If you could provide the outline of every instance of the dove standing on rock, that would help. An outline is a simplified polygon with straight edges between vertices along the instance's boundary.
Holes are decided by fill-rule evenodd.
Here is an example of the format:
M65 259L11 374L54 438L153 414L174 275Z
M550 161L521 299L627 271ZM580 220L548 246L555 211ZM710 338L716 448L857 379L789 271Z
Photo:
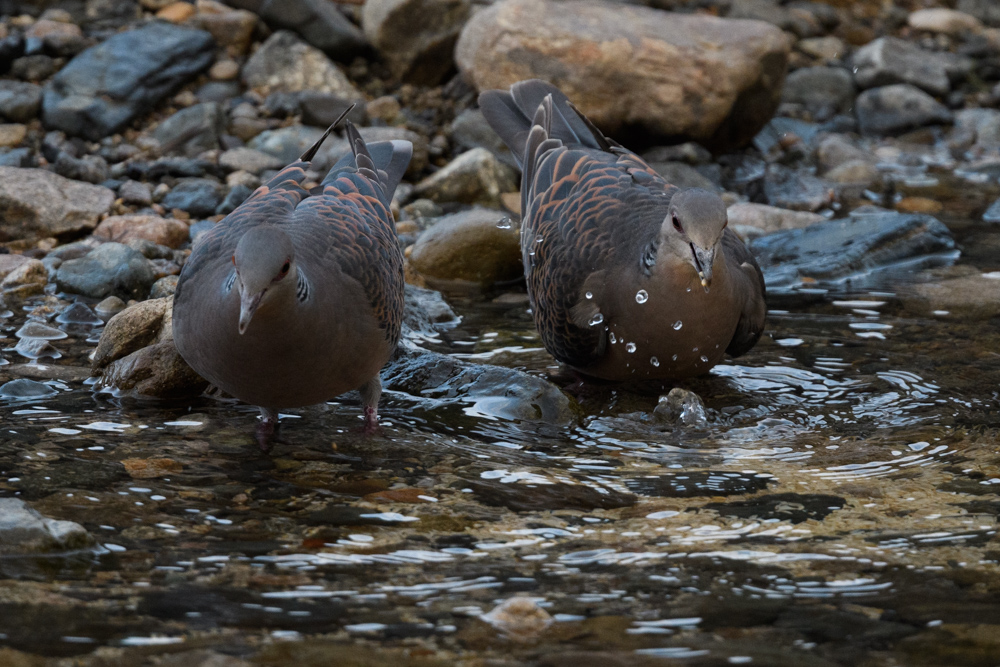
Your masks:
M173 333L178 352L195 371L233 397L261 407L260 443L265 447L277 424L278 410L323 402L359 387L363 400L366 429L375 428L381 387L379 373L397 346L400 336L404 294L403 263L389 202L412 156L412 145L404 140L366 144L349 120L345 130L352 150L331 169L319 186L307 191L303 186L312 159L337 122L296 162L286 167L198 241L179 278L173 308Z
M478 100L487 121L509 147L521 165L522 256L534 319L546 349L556 358L584 374L609 380L676 379L706 373L728 353L735 357L748 352L761 337L766 315L764 280L755 259L735 233L728 229L726 205L717 194L701 189L681 189L669 184L638 156L603 135L557 88L537 79L514 84L509 91L485 91Z

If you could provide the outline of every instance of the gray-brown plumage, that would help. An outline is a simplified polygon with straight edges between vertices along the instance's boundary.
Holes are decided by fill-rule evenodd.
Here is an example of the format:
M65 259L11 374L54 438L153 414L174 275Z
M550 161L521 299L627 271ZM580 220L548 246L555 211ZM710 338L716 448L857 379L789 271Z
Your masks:
M635 154L602 135L554 86L535 79L514 84L509 91L486 91L478 99L486 119L521 162L521 243L524 267L534 319L546 349L559 360L588 375L611 380L684 378L706 372L727 354L736 357L754 347L763 330L766 314L764 281L756 261L740 239L727 227L726 206L716 194L701 189L680 189L669 184Z
M353 151L331 169L320 185L308 192L303 186L310 163L326 135L298 161L285 168L200 239L180 275L173 308L173 334L178 351L197 373L236 398L262 407L264 439L277 421L277 410L324 402L350 390L361 388L367 427L375 427L380 389L379 372L398 344L403 311L403 261L389 208L392 195L409 162L413 148L409 142L397 141L366 144L349 121L346 132Z

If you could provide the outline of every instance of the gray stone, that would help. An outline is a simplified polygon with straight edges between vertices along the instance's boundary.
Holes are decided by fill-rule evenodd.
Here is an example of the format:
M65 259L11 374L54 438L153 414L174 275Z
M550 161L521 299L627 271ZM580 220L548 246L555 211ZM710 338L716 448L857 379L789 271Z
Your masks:
M178 275L171 275L158 279L152 286L149 295L149 299L156 299L168 297L172 297L175 293L177 284L179 279Z
M457 116L451 124L450 131L452 140L464 149L483 148L489 150L503 162L511 166L516 166L516 162L510 151L493 129L488 125L480 109L467 109Z
M856 104L856 112L861 133L871 135L890 135L929 125L951 123L953 119L952 113L943 105L921 90L909 84L898 84L867 90L858 97Z
M151 190L147 184L137 181L131 180L127 180L118 188L118 194L124 203L142 206L148 206L153 203Z
M660 396L653 414L660 420L679 424L686 427L705 427L708 422L705 406L700 396L693 392L676 386L666 395Z
M699 188L719 192L723 190L720 185L712 181L693 167L683 162L650 162L650 166L670 184L683 188Z
M24 81L39 82L44 80L56 73L59 68L55 59L50 56L43 54L36 54L17 58L11 65L11 74Z
M58 391L49 385L33 380L21 378L7 382L0 386L0 398L14 401L23 400L35 400L52 396L57 395Z
M812 67L797 70L787 75L782 95L783 101L802 105L818 119L825 119L839 112L848 112L853 105L856 92L851 74L846 69L835 67Z
M866 215L852 214L850 218L833 220L802 228L778 232L752 240L750 246L763 271L769 291L785 291L802 283L803 279L834 284L841 283L851 278L888 268L910 270L950 263L956 256L955 243L948 229L938 220L928 215L890 212L874 212Z
M0 498L0 554L6 555L75 550L92 546L95 540L82 526L74 522L56 520L43 516L18 498Z
M162 398L177 398L198 396L209 384L190 368L177 351L173 341L169 340L145 347L111 363L105 368L97 386L100 388L111 387L131 395L138 395Z
M994 0L958 0L956 9L972 16L978 19L984 23L996 27L1000 27L1000 5Z
M163 199L161 203L168 210L176 208L187 212L196 217L204 217L214 214L223 197L220 184L210 179L191 178L181 180Z
M764 183L764 193L769 204L782 208L801 211L816 211L833 203L835 193L829 184L807 173L780 165L775 164L768 167Z
M362 24L365 35L384 57L396 78L411 83L423 85L436 85L454 68L453 56L454 46L462 28L472 12L471 0L369 0L363 5Z
M804 227L826 221L823 216L811 212L795 211L755 203L741 202L732 205L727 209L729 224L735 228L753 228L761 234L771 233L777 231Z
M0 167L0 242L16 239L33 239L70 234L94 228L100 216L108 212L115 201L114 192L107 188L73 181L48 171L40 169L21 169L13 167Z
M5 167L30 168L38 166L37 160L34 154L30 148L17 148L0 152L0 166Z
M355 98L348 99L335 94L312 91L303 91L297 94L299 109L304 124L316 126L325 129L334 123L351 104L358 103L348 114L347 118L357 125L366 125L368 120L365 105Z
M233 211L241 204L252 194L253 190L244 184L237 184L232 186L223 200L217 207L214 213L218 214L227 215Z
M454 202L471 204L500 205L500 195L509 192L516 192L518 188L517 174L511 167L502 163L488 150L481 148L475 148L460 155L444 167L422 181L414 189L414 196L427 198L437 202Z
M61 152L53 166L56 173L67 178L77 181L83 181L95 184L100 184L108 180L110 172L107 162L100 155L86 155L82 157L76 157L66 152Z
M116 296L109 296L98 303L95 307L95 312L102 320L106 322L120 312L125 309L126 305L122 299Z
M224 152L219 159L219 164L227 169L235 171L242 170L258 175L262 172L269 169L279 169L285 166L286 162L268 153L250 148L236 148Z
M795 34L799 37L808 37L817 35L822 33L822 27L819 21L809 13L800 11L796 12L771 0L732 0L731 9L728 16L732 18L758 20L767 22Z
M228 4L254 12L271 26L296 31L308 43L341 61L348 62L356 56L363 54L368 46L361 31L342 14L335 4L326 0L227 0Z
M902 83L909 83L936 95L944 95L950 91L952 80L963 78L971 69L971 61L951 54L927 51L911 43L895 37L882 37L857 50L852 59L857 84L863 89Z
M172 339L172 297L145 300L123 309L110 318L102 334L92 357L92 369L99 372L109 364L147 346ZM103 317L99 305L98 314Z
M56 271L56 285L62 290L95 298L102 298L114 294L124 299L132 298L139 299L144 298L155 279L154 267L143 255L126 245L118 243L106 243L98 247L82 258L64 261Z
M971 143L981 148L987 149L1000 147L1000 111L993 109L973 108L975 109L963 109L955 113L955 129L957 133L967 134Z
M207 32L155 21L140 28L116 34L99 44L80 53L46 85L43 100L43 119L47 127L60 129L70 134L96 140L118 131L210 65L214 57L214 41Z
M993 224L1000 223L1000 199L996 199L991 205L982 215L982 221Z
M876 159L872 154L861 149L849 138L842 135L832 134L825 137L816 148L815 155L819 173L822 174L844 163L859 160L867 160L874 163Z
M348 79L327 57L322 51L302 41L291 31L281 30L269 37L243 67L243 80L247 86L259 90L265 95L275 92L296 92L308 90L334 94L346 99L361 100L363 96Z
M193 158L203 152L218 149L220 136L225 130L226 118L221 105L214 102L206 102L180 110L162 122L153 133L153 137L159 142L161 153L177 153Z
M0 113L10 121L24 123L28 122L36 117L41 106L42 96L42 88L35 84L9 80L1 80L0 85Z

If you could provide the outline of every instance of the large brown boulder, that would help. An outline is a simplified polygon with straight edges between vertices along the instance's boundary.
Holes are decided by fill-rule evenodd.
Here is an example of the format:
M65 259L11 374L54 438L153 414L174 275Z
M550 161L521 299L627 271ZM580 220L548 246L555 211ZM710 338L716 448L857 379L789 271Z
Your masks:
M456 61L465 78L479 89L505 89L518 80L540 78L555 84L604 132L627 141L648 143L658 138L696 140L718 151L747 143L772 116L780 100L790 42L780 29L763 21L726 19L703 15L688 15L594 0L503 0L476 14L465 26L456 48Z

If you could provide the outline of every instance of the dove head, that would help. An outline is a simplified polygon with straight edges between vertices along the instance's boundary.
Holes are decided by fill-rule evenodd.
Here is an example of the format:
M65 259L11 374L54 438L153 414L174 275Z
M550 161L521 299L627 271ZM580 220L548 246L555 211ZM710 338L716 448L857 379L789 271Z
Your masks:
M295 261L293 244L287 234L279 228L262 224L247 231L238 242L232 261L236 267L240 298L239 334L244 334L256 314L266 312L284 299L295 298Z
M703 288L708 292L713 278L713 267L722 237L728 221L726 205L717 194L703 189L694 188L679 191L672 198L667 217L661 226L660 249L666 249L672 255L690 264L697 274Z

